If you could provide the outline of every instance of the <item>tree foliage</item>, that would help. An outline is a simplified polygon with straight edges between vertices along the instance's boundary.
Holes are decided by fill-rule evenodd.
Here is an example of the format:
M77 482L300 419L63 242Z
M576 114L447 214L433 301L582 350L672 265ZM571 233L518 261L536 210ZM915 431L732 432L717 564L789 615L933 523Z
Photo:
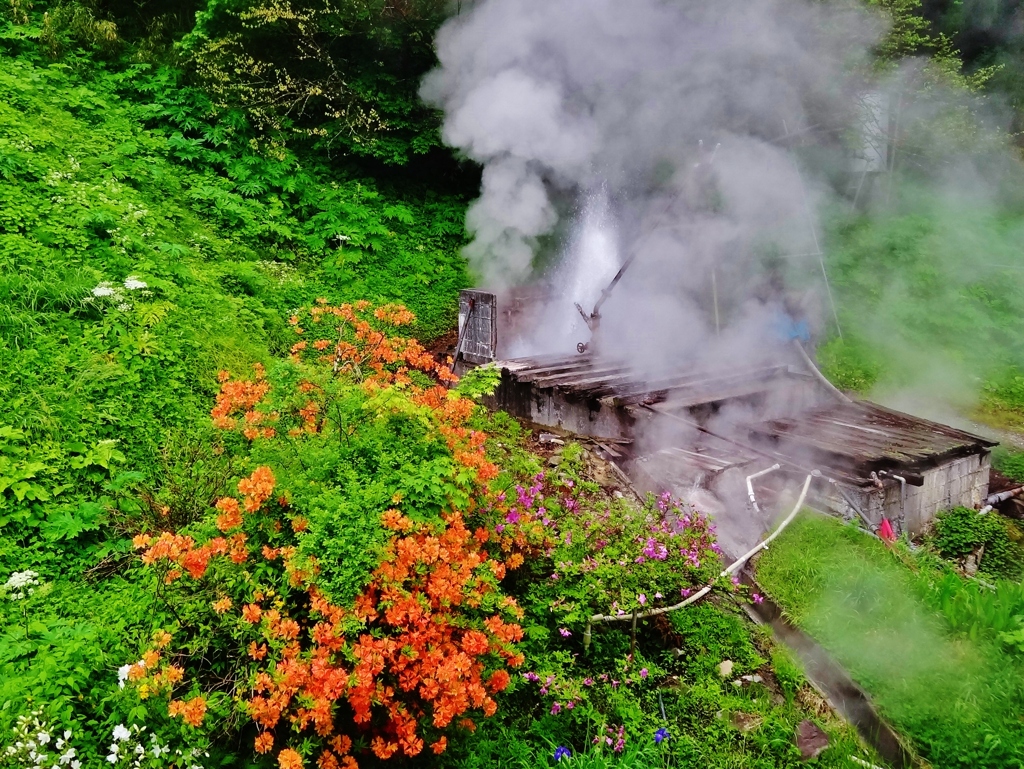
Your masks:
M210 1L198 17L195 29L182 41L182 48L208 92L221 107L242 108L258 129L280 135L293 131L322 139L327 146L336 144L355 154L369 156L390 164L403 164L412 155L425 153L439 144L438 118L417 99L419 79L433 64L432 38L449 5L439 0L405 0L397 3L384 0L253 0L249 2Z

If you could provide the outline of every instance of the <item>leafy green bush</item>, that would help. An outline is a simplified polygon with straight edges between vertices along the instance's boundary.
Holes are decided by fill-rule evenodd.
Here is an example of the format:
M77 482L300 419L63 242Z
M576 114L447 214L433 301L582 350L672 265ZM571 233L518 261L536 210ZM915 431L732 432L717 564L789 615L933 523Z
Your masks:
M1024 562L1024 552L1010 540L1005 523L997 514L981 515L974 509L959 507L939 514L936 518L933 540L934 547L946 558L961 559L983 547L984 549L979 565L979 569L993 574L1015 577L1020 575Z

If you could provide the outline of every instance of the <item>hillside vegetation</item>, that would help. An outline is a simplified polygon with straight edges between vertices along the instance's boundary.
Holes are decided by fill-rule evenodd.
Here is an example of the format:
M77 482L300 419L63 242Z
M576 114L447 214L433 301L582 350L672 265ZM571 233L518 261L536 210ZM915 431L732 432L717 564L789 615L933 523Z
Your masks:
M0 19L0 767L150 768L422 766L457 767L620 766L796 767L802 762L792 735L807 720L830 737L815 766L852 768L881 760L833 717L784 650L746 621L741 603L762 598L719 574L719 550L706 517L672 499L624 499L605 468L579 445L541 446L511 418L483 411L476 399L496 384L486 371L457 382L429 344L453 331L458 290L472 283L462 256L466 207L479 188L479 170L443 149L437 116L416 97L420 78L433 64L432 36L455 5L435 0L344 2L85 0L11 1ZM854 300L875 273L903 259L928 284L926 256L946 231L899 210L884 227L855 211L832 227L846 340L831 340L822 353L837 382L866 391L900 361L875 344L864 318L886 303L879 292ZM968 326L981 320L999 364L980 371L1001 408L1018 409L1020 301L999 273L978 289L938 288L919 304L904 303L910 334L929 344L952 335L960 352L971 348ZM929 54L963 88L971 87L946 41L929 35L915 1L880 2L900 19L880 55ZM631 626L632 613L673 604L708 583L713 600ZM615 611L616 621L590 626L591 615Z

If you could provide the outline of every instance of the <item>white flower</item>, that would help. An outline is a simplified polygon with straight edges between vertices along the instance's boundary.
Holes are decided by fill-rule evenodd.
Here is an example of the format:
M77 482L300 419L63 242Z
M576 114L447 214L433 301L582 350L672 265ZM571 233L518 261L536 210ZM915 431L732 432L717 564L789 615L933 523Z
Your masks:
M77 752L72 748L66 752L59 757L59 762L61 766L65 766L70 763L75 756Z
M82 764L81 761L76 759L76 760L72 761L70 765L70 769L81 769Z
M129 672L132 666L130 664L126 664L120 667L117 670L119 688L123 689L128 678Z
M114 753L115 755L119 753L120 746L115 742L109 746L109 749L113 755Z
M91 290L92 295L96 297L114 296L114 289L109 284L101 283Z
M28 570L20 572L14 572L3 586L4 591L20 590L23 588L34 586L38 586L40 583L38 579L39 573L32 570Z
M122 724L119 724L113 728L113 739L117 742L129 739L131 735L130 731Z
M49 734L45 732L40 732L37 736L37 740L40 745L48 744L51 738Z
M108 755L107 754L106 759L107 761L112 764L116 763L118 759L118 757L116 753L112 753Z
M145 754L145 749L141 744L137 744L134 752L138 755L144 756Z
M133 290L144 289L148 287L147 283L133 276L129 276L124 281L123 285L128 290Z

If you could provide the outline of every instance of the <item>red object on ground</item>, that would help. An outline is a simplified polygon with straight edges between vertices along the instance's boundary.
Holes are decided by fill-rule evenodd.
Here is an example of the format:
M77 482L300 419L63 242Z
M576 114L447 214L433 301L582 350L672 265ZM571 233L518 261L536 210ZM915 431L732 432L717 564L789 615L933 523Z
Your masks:
M891 525L887 519L883 518L877 534L887 543L891 543L895 542L897 538Z

